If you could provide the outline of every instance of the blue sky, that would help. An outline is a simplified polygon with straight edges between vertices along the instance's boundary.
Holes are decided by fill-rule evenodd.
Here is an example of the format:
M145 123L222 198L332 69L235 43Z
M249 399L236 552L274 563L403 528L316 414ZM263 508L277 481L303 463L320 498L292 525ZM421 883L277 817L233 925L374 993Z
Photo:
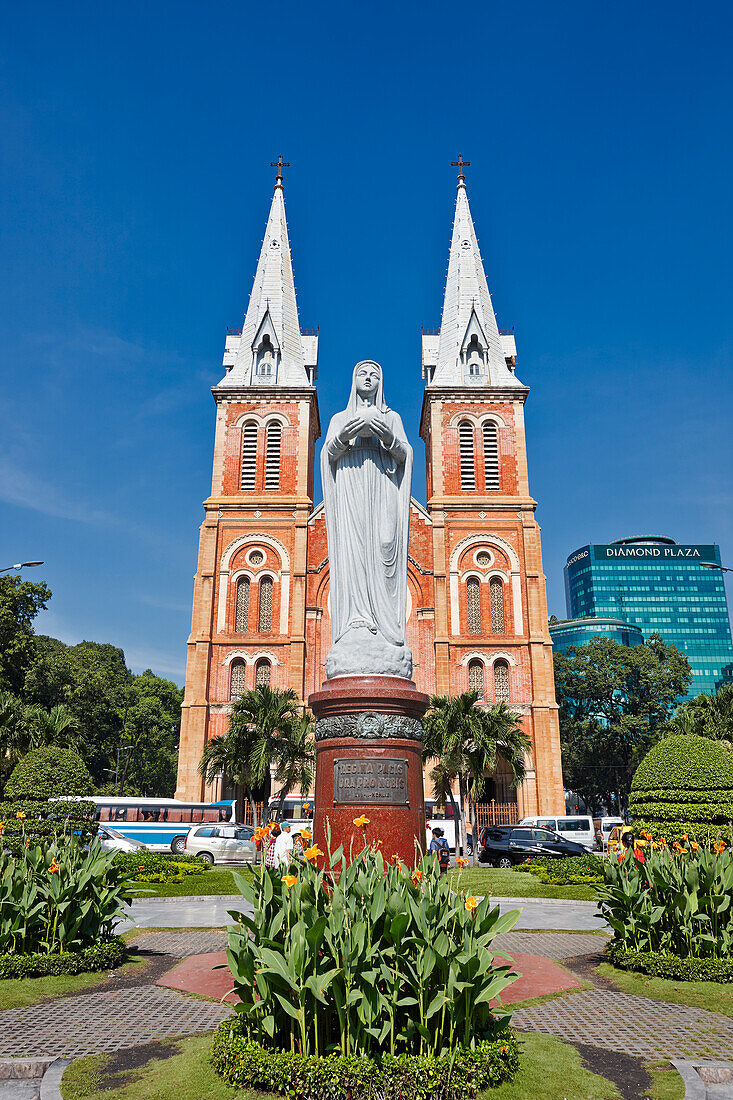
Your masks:
M414 495L424 500L423 447L417 435L421 396L419 327L438 325L452 220L457 152L470 159L469 195L500 327L516 329L519 378L532 388L527 408L530 482L539 506L550 611L564 615L562 569L568 553L579 545L651 530L691 542L720 542L723 561L733 565L731 382L731 9L729 3L383 3L361 4L145 3L31 3L6 8L0 53L0 372L0 562L40 557L55 597L37 627L71 642L85 638L123 645L130 665L182 680L202 501L209 492L214 416L209 387L219 379L226 326L240 327L272 193L271 162L281 151L290 162L285 191L302 327L321 327L319 399L323 423L342 403L354 361L368 357L384 363L389 403L401 413L417 451Z

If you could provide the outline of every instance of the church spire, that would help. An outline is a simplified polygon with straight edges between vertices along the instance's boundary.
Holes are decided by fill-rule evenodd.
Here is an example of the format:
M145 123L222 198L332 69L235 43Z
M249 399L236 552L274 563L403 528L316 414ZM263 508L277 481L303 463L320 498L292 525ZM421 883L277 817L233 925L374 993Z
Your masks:
M280 156L273 164L277 171L274 193L248 307L240 336L228 338L224 361L228 372L219 385L224 387L261 386L310 386L315 373L317 338L304 336L300 332L285 211L282 169L289 166Z
M472 386L517 387L521 385L513 373L514 354L512 337L502 337L499 333L468 202L464 171L469 163L460 156L454 166L459 166L455 214L441 325L439 337L424 337L423 362L428 383L437 386Z

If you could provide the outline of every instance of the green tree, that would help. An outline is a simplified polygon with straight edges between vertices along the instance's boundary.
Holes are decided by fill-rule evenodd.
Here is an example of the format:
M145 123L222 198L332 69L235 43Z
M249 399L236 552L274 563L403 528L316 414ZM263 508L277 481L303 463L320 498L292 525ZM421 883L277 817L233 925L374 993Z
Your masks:
M173 682L156 677L151 670L146 670L142 675L133 677L127 690L121 746L128 749L122 756L118 788L123 792L172 796L175 789L181 716L182 692Z
M242 722L231 722L226 733L211 738L206 745L199 766L199 771L207 784L212 784L218 777L227 776L232 783L241 788L243 795L250 803L255 828L259 823L254 793L258 785L255 779L252 764L252 756L257 740L257 732L250 724Z
M279 800L276 817L279 821L283 818L286 797L296 787L303 795L307 795L313 782L315 770L314 725L311 714L307 713L284 724L273 745L272 754L275 782L280 785Z
M22 700L6 692L0 692L0 785L4 784L10 774L19 762L32 750L45 746L55 746L61 748L72 748L76 746L77 736L77 724L73 715L62 705L56 706L49 712L38 706L25 704Z
M437 761L431 772L436 801L441 804L450 799L457 827L456 850L463 850L466 831L465 811L470 793L473 842L473 862L476 863L478 834L476 803L484 794L486 773L492 774L499 758L510 766L515 786L525 777L525 759L531 748L531 743L521 726L520 717L505 704L478 705L478 692L466 692L454 698L435 696L430 699L430 709L424 718L424 759ZM452 791L452 783L457 780L462 812L458 813Z
M700 694L685 703L675 711L664 732L666 736L679 735L694 735L724 742L729 746L733 743L733 684L724 684L716 694Z
M22 693L26 673L33 661L35 650L35 639L32 624L36 614L45 608L52 594L47 584L22 580L19 575L0 576L0 689L18 695Z
M605 638L595 638L584 645L554 655L556 696L558 701L565 787L580 793L592 813L617 793L620 806L627 804L631 780L639 761L668 721L680 696L684 694L691 680L689 661L674 645L664 643L659 634L654 634L640 646L627 647Z

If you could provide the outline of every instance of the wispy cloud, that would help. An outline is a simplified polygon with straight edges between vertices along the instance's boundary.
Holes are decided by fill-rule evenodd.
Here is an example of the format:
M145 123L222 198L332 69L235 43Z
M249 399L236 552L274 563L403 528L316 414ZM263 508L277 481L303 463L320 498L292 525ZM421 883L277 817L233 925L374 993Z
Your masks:
M138 595L139 602L146 605L157 609L180 613L185 613L190 614L191 610L191 604L178 601L168 601L155 596L143 595Z

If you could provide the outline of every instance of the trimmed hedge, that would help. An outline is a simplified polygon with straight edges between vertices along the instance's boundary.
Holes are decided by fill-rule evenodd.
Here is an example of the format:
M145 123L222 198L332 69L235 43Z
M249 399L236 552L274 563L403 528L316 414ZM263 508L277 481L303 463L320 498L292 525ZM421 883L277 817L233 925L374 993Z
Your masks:
M683 844L690 840L706 847L710 847L719 840L724 841L729 847L733 846L733 828L727 825L713 825L697 822L684 821L676 822L652 822L647 820L633 821L630 827L635 838L640 838L642 833L648 833L654 843L663 838L669 844L676 842Z
M612 942L603 950L610 962L618 969L643 973L653 976L676 981L705 981L725 984L733 982L733 959L703 959L695 957L678 957L670 953L627 950L618 944Z
M210 870L210 865L192 855L173 856L169 854L146 851L116 853L113 861L115 866L128 873L133 875L136 882L144 883L183 882L191 875L203 874Z
M93 802L82 800L17 800L0 803L0 820L3 824L2 835L2 848L18 855L28 839L42 843L48 843L65 833L75 835L85 841L95 836L98 830L98 824L94 819L96 808ZM25 816L22 821L18 815Z
M652 748L640 764L632 780L629 806L632 816L657 821L679 821L715 823L729 821L733 818L733 755L719 743L706 738L690 735L680 735L663 739Z
M497 1086L513 1077L519 1068L517 1039L508 1027L494 1041L483 1041L473 1049L458 1048L451 1053L436 1057L383 1054L379 1061L363 1056L345 1057L339 1054L312 1056L276 1049L267 1049L243 1036L238 1015L223 1022L214 1034L211 1057L213 1068L234 1088L248 1088L274 1092L301 1100L341 1100L349 1095L352 1100L438 1100L463 1100L483 1089Z
M125 962L127 958L127 949L124 941L117 936L78 950L71 950L61 953L44 953L40 952L25 954L5 953L0 955L0 979L14 979L46 976L69 975L113 969Z
M515 870L529 872L536 876L540 881L551 884L566 885L599 884L604 881L602 858L592 853L581 856L560 858L536 857L514 868Z
M26 799L37 801L51 798L60 793L67 795L88 795L94 792L93 780L80 755L71 749L52 746L44 746L28 752L16 766L5 786L4 797L11 800Z

